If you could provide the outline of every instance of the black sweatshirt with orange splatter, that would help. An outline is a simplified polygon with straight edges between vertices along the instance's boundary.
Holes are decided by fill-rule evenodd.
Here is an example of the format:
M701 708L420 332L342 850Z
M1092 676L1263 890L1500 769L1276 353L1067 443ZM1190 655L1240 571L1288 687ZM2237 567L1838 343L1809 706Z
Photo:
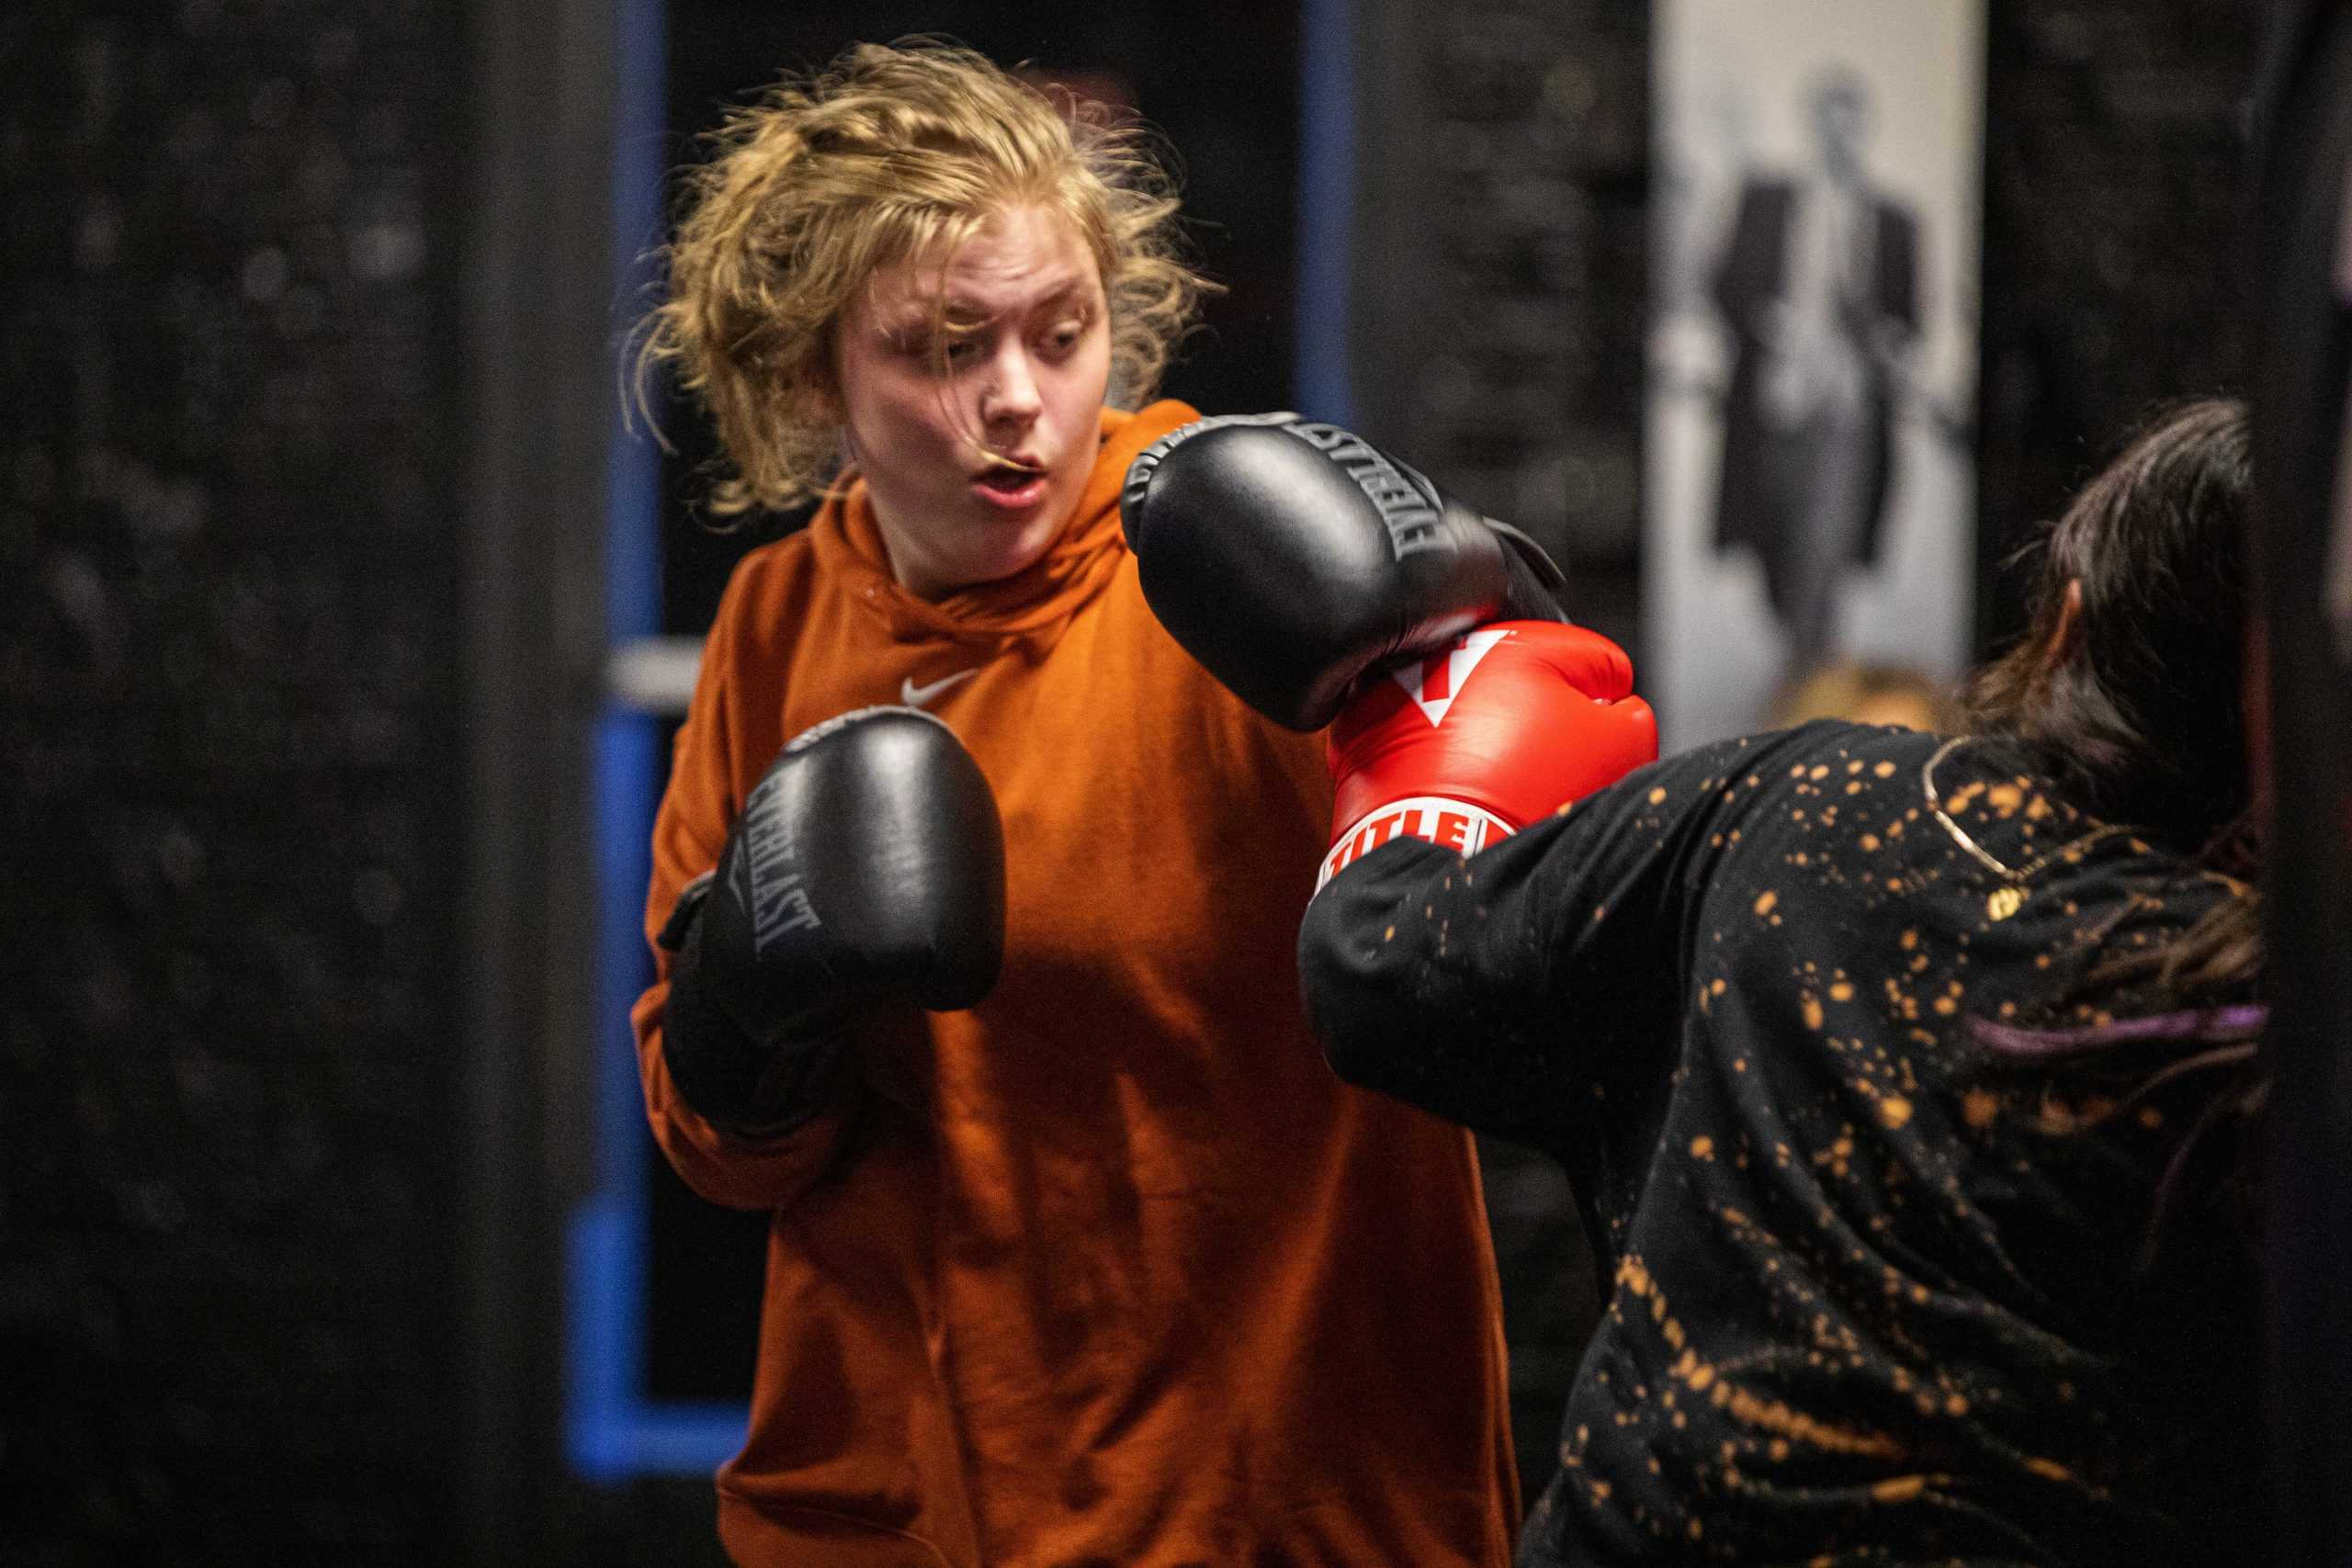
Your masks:
M2231 892L2223 878L2076 810L2014 745L1825 722L1667 759L1467 861L1423 843L1392 842L1337 876L1312 904L1300 938L1308 1004L1340 1076L1562 1160L1611 1288L1565 1413L1557 1473L1521 1538L1522 1566L1731 1561L1746 1564L2148 1564L2261 1561L2256 1291L2225 1137L2205 1117L2244 1086L2245 998L2166 997L2108 962L2162 947Z

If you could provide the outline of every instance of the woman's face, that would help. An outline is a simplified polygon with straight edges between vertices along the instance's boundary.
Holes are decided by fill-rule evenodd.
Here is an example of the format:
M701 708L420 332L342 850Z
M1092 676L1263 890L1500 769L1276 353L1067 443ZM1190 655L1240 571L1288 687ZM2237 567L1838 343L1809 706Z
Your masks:
M1023 205L1002 210L944 259L919 257L881 269L844 313L834 355L847 452L866 482L895 577L911 592L929 600L1018 572L1044 556L1069 520L1085 487L1099 445L1099 419L1110 372L1110 333L1099 267L1068 223L1042 209ZM944 296L944 342L938 307Z

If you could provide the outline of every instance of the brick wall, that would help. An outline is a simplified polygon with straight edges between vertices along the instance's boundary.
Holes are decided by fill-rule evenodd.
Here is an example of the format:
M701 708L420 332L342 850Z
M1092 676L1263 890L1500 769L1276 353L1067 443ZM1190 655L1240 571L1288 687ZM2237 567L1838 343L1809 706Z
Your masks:
M2243 389L2243 313L2249 301L2236 229L2243 195L2243 106L2250 86L2258 24L2269 8L2252 0L2102 0L2057 6L1996 4L1988 32L1980 510L1982 555L1993 591L1980 595L1980 628L1988 640L2014 632L2022 615L2013 584L1990 573L2034 520L2051 517L2128 428L2170 398Z
M1420 454L1471 502L1518 523L1588 570L1631 568L1639 524L1635 436L1639 427L1645 290L1648 38L1642 9L1623 5L1489 3L1449 7L1424 19L1433 35L1420 72L1428 100L1434 272L1422 279L1428 352L1411 377L1405 417Z

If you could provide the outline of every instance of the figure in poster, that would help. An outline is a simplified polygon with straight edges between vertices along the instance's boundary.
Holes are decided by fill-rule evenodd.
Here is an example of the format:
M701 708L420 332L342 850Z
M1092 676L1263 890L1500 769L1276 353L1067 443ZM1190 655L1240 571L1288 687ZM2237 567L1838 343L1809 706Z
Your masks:
M1838 591L1848 567L1876 559L1890 501L1894 427L1905 373L1920 328L1919 222L1910 207L1872 185L1865 161L1871 109L1869 88L1858 71L1834 66L1816 77L1807 95L1816 157L1811 168L1796 177L1754 175L1743 181L1730 238L1713 279L1713 299L1733 340L1715 526L1717 549L1753 551L1794 666L1816 662L1836 647Z

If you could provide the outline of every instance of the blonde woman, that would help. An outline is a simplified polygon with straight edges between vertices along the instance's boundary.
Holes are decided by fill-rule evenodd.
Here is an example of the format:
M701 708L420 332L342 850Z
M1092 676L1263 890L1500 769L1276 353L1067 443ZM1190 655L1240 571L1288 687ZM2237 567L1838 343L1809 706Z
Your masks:
M662 975L634 1011L652 1129L679 1174L706 1198L774 1214L750 1439L718 1475L720 1536L741 1563L1503 1563L1516 1517L1498 1293L1468 1135L1332 1077L1301 1016L1293 942L1332 809L1318 739L1275 728L1221 690L1153 621L1118 525L1117 491L1134 457L1195 413L1177 402L1112 408L1151 389L1203 287L1176 256L1169 185L1132 139L1058 108L978 55L922 44L858 48L734 118L694 181L646 352L709 405L728 463L712 502L723 513L824 497L809 528L744 558L718 609L658 822L647 917Z

